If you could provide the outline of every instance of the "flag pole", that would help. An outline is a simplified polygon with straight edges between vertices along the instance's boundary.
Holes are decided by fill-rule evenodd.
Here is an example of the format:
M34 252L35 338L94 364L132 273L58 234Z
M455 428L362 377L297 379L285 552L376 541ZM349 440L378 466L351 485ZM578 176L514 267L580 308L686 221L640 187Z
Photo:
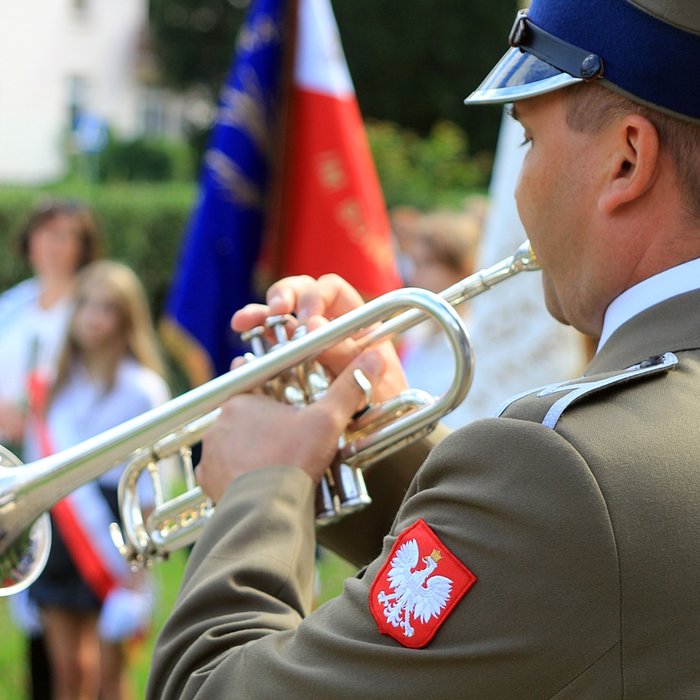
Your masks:
M276 127L276 137L272 153L280 155L273 160L272 184L263 233L263 251L256 279L256 286L262 295L269 286L279 278L282 269L284 252L282 241L289 189L286 185L291 167L288 152L290 148L290 136L294 129L293 120L295 116L291 107L296 53L298 42L298 16L299 0L286 0L284 23L285 33L283 40L282 69L282 77L279 101L278 120Z

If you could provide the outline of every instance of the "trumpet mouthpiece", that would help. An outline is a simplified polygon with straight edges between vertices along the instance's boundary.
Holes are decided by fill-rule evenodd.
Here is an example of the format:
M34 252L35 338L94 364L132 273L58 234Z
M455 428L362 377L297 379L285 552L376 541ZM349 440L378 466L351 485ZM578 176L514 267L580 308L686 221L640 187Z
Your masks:
M512 266L519 271L532 271L541 269L539 263L529 240L526 240L517 250L513 256Z

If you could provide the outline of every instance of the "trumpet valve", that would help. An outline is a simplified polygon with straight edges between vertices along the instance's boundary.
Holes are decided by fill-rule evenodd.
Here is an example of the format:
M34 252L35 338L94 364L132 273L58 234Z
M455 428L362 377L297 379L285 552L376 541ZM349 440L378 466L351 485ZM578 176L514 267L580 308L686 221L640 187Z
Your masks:
M370 504L372 500L367 490L362 470L337 460L327 471L325 476L319 484L316 494L316 522L320 525L328 524L337 520L341 517L363 508Z
M331 379L328 373L321 363L312 359L303 363L299 371L300 376L303 383L308 402L312 402L321 398L326 392L331 383ZM300 325L295 330L291 340L297 340L306 335L308 331L306 325Z
M265 355L264 334L266 330L264 326L258 326L242 333L241 334L241 340L247 343L251 346L252 356L249 357L250 353L246 353L246 359L252 359Z
M275 338L275 342L274 347L287 343L290 339L287 326L294 318L288 314L281 314L279 315L274 315L267 318L265 324L266 328L271 330Z
M317 361L305 367L304 377L305 381L305 388L310 401L315 401L321 398L326 392L330 384L330 379L326 371Z

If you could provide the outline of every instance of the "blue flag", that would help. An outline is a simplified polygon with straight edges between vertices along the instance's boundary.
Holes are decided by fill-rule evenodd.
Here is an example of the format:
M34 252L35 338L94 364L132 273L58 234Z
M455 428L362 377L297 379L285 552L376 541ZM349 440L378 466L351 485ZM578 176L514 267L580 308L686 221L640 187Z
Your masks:
M164 342L185 368L193 385L228 371L232 358L241 353L237 337L230 329L230 318L235 311L255 299L254 276L261 245L271 178L271 166L282 84L283 30L286 0L253 0L238 38L233 64L221 93L216 120L204 159L197 203L188 226L161 327Z

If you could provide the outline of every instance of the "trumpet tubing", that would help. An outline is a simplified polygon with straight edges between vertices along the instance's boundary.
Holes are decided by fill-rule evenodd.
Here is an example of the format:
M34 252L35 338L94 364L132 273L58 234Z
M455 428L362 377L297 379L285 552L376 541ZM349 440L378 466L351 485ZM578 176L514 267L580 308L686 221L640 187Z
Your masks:
M411 391L369 411L350 428L339 447L338 465L347 465L359 473L358 469L430 431L442 415L460 403L468 391L472 375L471 352L467 332L452 305L463 302L521 271L539 269L527 242L515 254L436 295L425 290L405 289L388 293L332 321L320 329L280 344L249 362L150 411L64 451L17 468L22 463L4 449L0 457L0 595L8 595L28 586L38 576L48 555L50 537L47 510L72 491L126 460L130 461L119 487L124 535L115 529L112 535L126 557L137 566L193 541L213 508L195 484L191 462L186 469L187 492L166 502L160 484L157 465L162 458L184 450L201 439L203 433L216 419L222 403L240 393L248 392L295 372L298 367L312 363L319 354L345 338L356 337L363 348L390 337L432 316L447 334L455 359L455 381L444 395L431 401L419 392ZM135 484L144 470L151 474L154 484L156 509L144 519ZM347 485L346 470L336 469L330 480Z

